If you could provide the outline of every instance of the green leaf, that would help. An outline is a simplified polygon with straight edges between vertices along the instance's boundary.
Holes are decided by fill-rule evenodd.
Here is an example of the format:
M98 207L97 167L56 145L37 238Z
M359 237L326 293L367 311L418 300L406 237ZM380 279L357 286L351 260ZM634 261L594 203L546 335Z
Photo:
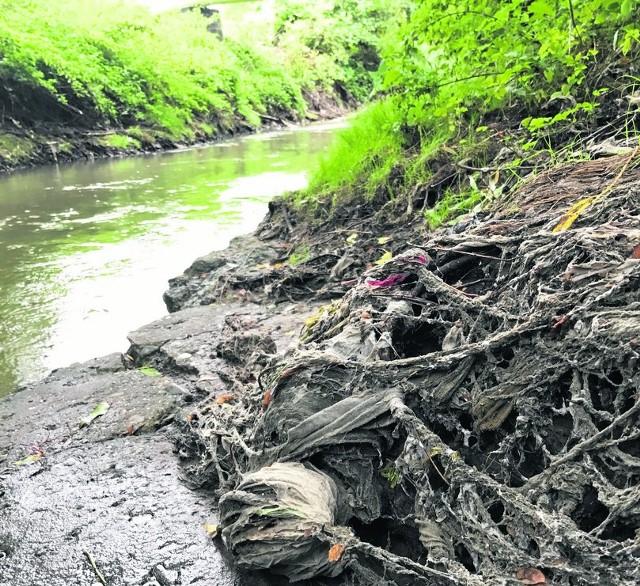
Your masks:
M92 411L89 415L83 418L79 422L79 427L82 428L89 425L94 419L107 413L111 406L106 402L103 401L98 404Z
M383 245L387 243L393 239L389 236L382 236L377 239L377 243L380 245Z
M631 16L633 5L633 0L623 0L621 4L620 9L621 15L625 18L627 18Z
M161 372L154 368L149 366L143 366L138 369L140 373L146 376L151 377L159 377L163 376Z
M385 251L383 255L377 260L375 262L376 265L381 266L390 261L393 257L391 251Z

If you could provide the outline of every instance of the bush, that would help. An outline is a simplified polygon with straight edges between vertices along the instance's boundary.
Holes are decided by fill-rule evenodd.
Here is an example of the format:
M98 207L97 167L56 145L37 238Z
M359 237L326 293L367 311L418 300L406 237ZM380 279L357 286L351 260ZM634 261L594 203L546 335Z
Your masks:
M199 122L214 122L219 127L231 126L234 115L239 115L252 125L259 125L261 113L274 110L291 115L303 113L304 105L299 89L282 67L272 63L248 47L233 42L222 42L206 31L200 16L193 13L167 13L153 17L145 8L136 8L116 0L91 1L61 0L51 3L44 0L32 0L22 3L0 2L0 79L4 88L0 90L0 100L7 114L26 120L35 118L59 120L89 127L143 125L162 128L175 138L192 137Z

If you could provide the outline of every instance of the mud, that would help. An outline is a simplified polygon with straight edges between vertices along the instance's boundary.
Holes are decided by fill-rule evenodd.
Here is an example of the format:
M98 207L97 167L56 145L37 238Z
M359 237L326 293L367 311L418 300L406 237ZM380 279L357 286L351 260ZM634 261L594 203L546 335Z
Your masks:
M334 119L344 116L359 105L352 99L346 99L342 102L332 95L322 92L315 92L305 96L309 107L304 120L295 120L284 117L264 115L258 128L249 124L241 117L236 117L230 125L219 124L209 133L196 129L192 140L173 138L161 129L85 127L60 123L47 123L37 120L19 121L11 119L0 125L0 173L42 165L63 163L75 161L148 154L171 150L188 148L195 145L221 141L233 137L257 132L287 128L295 125Z
M203 526L217 523L216 500L210 491L193 489L184 482L185 471L176 449L177 427L188 425L190 405L196 398L213 397L230 389L235 373L224 358L275 350L291 343L291 330L301 327L306 307L290 305L283 314L252 304L191 308L162 319L130 334L131 347L125 355L114 354L56 371L41 383L28 387L0 402L0 586L56 586L101 584L89 556L109 586L163 586L183 584L256 585L267 583L262 575L238 573ZM81 429L78 422L103 400L110 405L108 412ZM35 456L36 461L19 465L20 460ZM151 364L165 373L153 371Z

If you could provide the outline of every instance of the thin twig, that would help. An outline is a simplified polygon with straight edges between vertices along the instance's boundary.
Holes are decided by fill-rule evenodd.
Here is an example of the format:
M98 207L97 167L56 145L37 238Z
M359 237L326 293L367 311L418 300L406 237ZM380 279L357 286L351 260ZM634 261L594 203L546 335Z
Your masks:
M90 565L98 580L105 586L108 584L104 576L98 568L94 559L90 552L84 550L83 553Z

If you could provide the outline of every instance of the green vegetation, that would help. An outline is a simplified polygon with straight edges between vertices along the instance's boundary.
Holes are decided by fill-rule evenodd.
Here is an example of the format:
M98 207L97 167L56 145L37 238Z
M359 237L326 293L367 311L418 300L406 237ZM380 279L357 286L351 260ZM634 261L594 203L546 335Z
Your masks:
M234 116L239 116L252 125L259 125L260 114L275 108L293 117L303 112L304 107L299 88L284 70L247 47L221 41L207 31L200 16L193 13L167 13L154 17L145 9L114 0L83 2L79 0L62 0L52 3L40 0L22 3L0 1L0 98L5 114L19 121L40 120L87 127L140 125L162 129L175 138L193 138L203 122L219 129L234 126Z
M141 144L140 141L133 137L121 134L110 134L98 140L104 146L123 150L131 148L135 149L140 148Z
M328 208L317 203L329 201L335 205L355 197L382 203L391 199L408 198L407 209L420 205L432 227L474 207L481 199L499 194L507 184L512 186L520 175L536 168L537 161L557 157L562 146L574 151L597 124L616 122L614 130L633 135L628 123L629 97L634 95L640 81L638 62L640 38L636 1L591 0L584 2L546 0L522 1L469 0L455 3L427 0L404 6L404 22L391 29L381 48L382 62L376 78L379 101L358 116L313 180L310 189L297 199L319 214Z
M288 261L291 266L296 266L310 259L310 251L308 246L305 242L293 251L289 257Z
M28 139L8 133L0 133L0 158L14 164L18 164L25 160L31 155L35 148L35 145Z
M307 92L319 89L345 98L351 97L362 103L368 98L373 87L374 74L380 65L380 50L387 31L392 31L399 15L408 4L407 0L320 0L316 2L305 0L279 0L276 4L275 26L276 34L276 46L280 49L286 68Z
M334 100L352 103L366 99L372 87L372 73L377 67L380 32L391 14L386 0L325 0L319 4L289 0L275 0L270 14L261 14L255 30L245 30L239 40L227 35L223 41L206 30L206 22L197 11L182 13L178 10L152 15L146 8L119 0L71 0L15 2L0 0L0 124L20 129L58 126L91 129L112 128L126 131L97 141L105 146L126 149L161 138L173 140L192 140L240 128L259 127L264 118L300 119L308 109L302 94L321 90L332 95ZM235 5L228 10L255 10L255 4Z

